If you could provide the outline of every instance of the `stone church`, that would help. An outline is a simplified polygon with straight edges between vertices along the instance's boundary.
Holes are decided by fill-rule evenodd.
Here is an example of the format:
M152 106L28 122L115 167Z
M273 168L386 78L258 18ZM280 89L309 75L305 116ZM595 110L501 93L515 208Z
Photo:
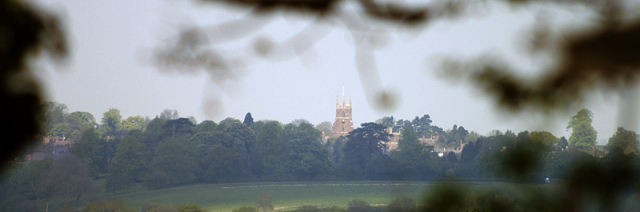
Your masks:
M352 106L351 97L348 104L346 104L345 99L343 94L343 101L341 106L339 103L339 97L336 98L336 116L335 120L333 124L332 137L336 137L345 136L355 128L353 128L352 113Z

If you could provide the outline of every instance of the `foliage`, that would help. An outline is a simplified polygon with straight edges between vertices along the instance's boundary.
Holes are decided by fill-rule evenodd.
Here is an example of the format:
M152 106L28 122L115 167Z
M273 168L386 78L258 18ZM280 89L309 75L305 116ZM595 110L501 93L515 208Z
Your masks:
M169 184L177 185L187 183L194 181L201 171L195 157L195 153L184 137L176 137L163 142L157 147L152 161L150 165L152 171L165 174Z
M164 125L165 125L167 121L156 117L152 120L149 123L146 128L144 135L144 142L146 145L148 149L146 150L151 151L153 151L157 146L160 142L166 140L168 136L168 133L164 131Z
M341 137L335 139L335 141L331 144L331 160L332 160L334 164L340 164L342 161L344 156L343 151L344 144L345 144L347 140L345 137L341 136Z
M391 152L391 158L398 163L399 179L408 180L425 180L434 177L434 169L433 164L435 159L433 154L419 141L417 136L413 129L414 128L407 128L401 132L401 138L398 142L398 148Z
M393 200L387 207L387 211L392 212L417 212L418 208L416 202L412 199L405 196L401 197L399 197Z
M54 125L48 133L47 133L48 135L59 136L71 135L72 125L69 123L59 123L55 125Z
M347 136L348 140L343 148L344 158L341 165L343 170L356 179L367 179L367 171L372 167L374 158L377 157L383 157L384 152L387 148L387 143L390 135L383 126L375 123L363 123L360 128L358 128L350 132Z
M230 125L234 123L242 123L240 120L229 117L219 122L218 127L218 129L223 130Z
M525 131L518 134L515 141L515 144L509 145L502 151L503 156L501 159L502 170L504 174L514 177L519 180L523 180L531 182L542 182L545 177L542 176L544 157L554 149L552 142L545 142L542 140L532 140L529 132ZM550 138L554 138L552 134Z
M262 210L263 212L270 211L274 209L273 205L273 201L270 193L266 193L258 196L256 203L257 208Z
M597 133L591 124L592 124L593 114L590 110L585 109L581 109L576 115L572 116L567 126L567 130L572 129L572 133L569 139L570 145L582 149L590 149L595 147L596 141Z
M103 117L101 122L102 124L101 129L103 130L104 136L116 136L116 134L120 129L120 124L122 120L122 117L119 110L115 108L109 108L109 110L103 114Z
M121 122L120 127L122 130L129 131L138 130L143 131L145 127L146 123L145 119L143 117L139 116L131 116Z
M207 161L203 178L209 182L226 183L241 182L249 175L244 171L246 164L242 153L232 148L228 148L221 145L213 145L206 153Z
M460 147L461 144L466 144L464 143L468 140L472 140L471 138L467 139L468 134L470 133L462 126L458 127L457 125L454 125L451 130L447 131L448 132L441 133L439 138L437 141L437 145L439 145L445 148L453 148Z
M175 110L168 109L164 109L161 113L159 117L160 119L167 120L171 120L178 119L179 117L178 111L174 109Z
M131 207L127 207L125 203L122 199L116 200L101 199L95 202L88 202L84 209L85 212L136 212L137 210Z
M610 151L614 149L618 149L622 150L625 154L629 154L633 153L637 155L638 153L638 144L639 146L637 135L634 131L627 130L622 127L619 127L614 135L608 140L608 144L606 146Z
M331 136L333 128L333 124L332 123L328 121L324 121L316 125L315 127L318 131L323 132L325 136Z
M430 189L426 195L425 199L423 201L424 207L424 211L438 211L449 212L458 211L462 208L466 192L464 188L458 185L436 185L435 187Z
M262 179L269 181L281 181L289 179L287 175L283 161L285 161L287 156L288 148L287 144L283 138L283 129L281 124L276 121L269 121L264 123L259 132L256 144L256 149L261 161L262 170L261 171Z
M237 209L233 209L232 212L255 212L259 211L254 207L250 206L243 206Z
M354 199L354 200L348 202L348 207L347 212L368 212L372 211L372 206L367 202L363 200L358 199Z
M254 123L253 119L251 115L251 113L247 113L244 119L243 124L247 125L249 127Z
M189 119L185 118L176 118L178 119L167 120L162 126L164 133L165 136L172 138L181 136L186 137L192 136L193 130L195 126Z
M8 171L4 176L0 176L0 199L4 200L0 202L0 211L35 211L35 204L32 202L38 199L45 198L49 196L42 187L42 182L48 175L54 161L50 156L44 160L36 161L18 166L15 166L13 170Z
M128 176L130 176L132 181L137 182L141 182L145 177L147 170L147 161L148 154L145 150L145 147L141 140L141 136L131 135L126 135L117 146L117 151L112 161L120 161L125 164L125 170Z
M66 155L54 161L48 174L42 181L42 192L46 197L53 196L59 196L66 200L69 198L75 197L76 201L79 201L82 196L87 195L92 195L96 190L96 186L95 181L91 178L88 164L82 160L69 155Z
M141 140L141 135L126 135L117 146L117 151L108 168L109 174L106 185L108 191L114 191L126 188L133 182L143 182L146 176L148 168L148 164L147 159L148 157L145 146Z
M177 207L178 211L179 212L204 212L207 210L202 209L201 206L195 203L187 203L189 204L182 205Z
M285 125L283 132L283 139L285 140L288 150L285 162L285 168L287 172L293 175L294 179L301 180L317 180L326 179L328 173L330 173L331 167L331 163L328 157L328 152L321 143L321 132L314 128L311 124L302 122L298 125L292 124Z
M434 132L431 127L432 120L431 120L429 115L427 114L426 114L421 117L416 116L412 122L411 123L418 137L422 138L423 137L433 136L437 135L437 132Z
M96 177L100 174L105 172L108 164L107 153L107 142L103 139L101 139L97 133L92 128L82 133L82 137L78 140L71 152L75 156L81 159L84 159L88 161L90 170L93 177Z
M146 201L142 208L140 212L178 212L178 208L172 205L164 204L160 205L152 203L148 201Z
M216 130L217 125L216 123L210 120L206 120L197 125L196 126L193 130L194 130L194 133L212 132Z

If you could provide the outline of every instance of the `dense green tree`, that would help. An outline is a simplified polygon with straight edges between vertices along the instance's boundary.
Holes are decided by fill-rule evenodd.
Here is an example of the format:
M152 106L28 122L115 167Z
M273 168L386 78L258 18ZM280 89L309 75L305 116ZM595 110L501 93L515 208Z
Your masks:
M430 136L437 135L432 132L431 127L432 120L431 120L429 115L427 114L426 114L421 117L416 116L414 119L411 123L414 129L417 136L421 138Z
M516 138L503 134L495 134L495 135L486 137L482 137L478 139L476 145L480 145L479 149L478 154L475 158L478 163L479 163L482 174L482 176L487 177L494 177L501 173L501 159L503 158L504 154L503 150L514 147Z
M121 199L117 200L108 200L103 198L97 201L87 203L85 207L85 212L91 212L89 211L96 212L135 212L138 211L134 208L126 206L125 201Z
M288 150L288 146L283 138L283 129L282 124L276 121L269 121L264 123L259 132L256 144L256 148L260 157L262 169L261 174L264 181L280 181L290 179L286 174L284 163L285 162Z
M82 196L91 194L96 191L96 186L95 181L91 178L88 164L82 160L69 155L66 155L54 161L47 176L43 180L41 185L43 193L48 197L51 196L57 196L61 197L66 201L70 198L75 198L76 202L80 200Z
M200 174L201 170L195 157L194 149L187 141L185 137L176 137L163 142L156 148L154 156L150 166L153 172L158 172L166 174L169 184L174 185L178 185L193 182Z
M263 212L270 211L271 211L274 209L273 205L273 201L271 195L272 194L266 193L258 196L256 203L256 205L258 209L262 209Z
M121 129L126 131L130 131L137 130L143 131L146 123L143 117L139 116L131 116L121 122Z
M144 133L144 141L147 146L147 151L151 152L155 149L160 142L166 140L166 137L168 137L168 133L166 133L164 129L165 129L164 126L167 121L168 120L161 119L157 117L156 117L148 124Z
M72 126L71 130L74 131L78 130L76 131L82 132L87 130L91 128L95 129L97 125L96 119L95 118L91 113L87 112L75 111L77 112L73 112L67 116L67 122L71 124L72 124Z
M240 120L229 117L228 117L223 120L219 122L218 127L218 129L223 130L230 125L234 123L243 123Z
M103 139L96 133L94 129L90 129L82 133L82 136L77 142L72 149L72 154L81 159L84 159L88 161L90 171L92 176L96 177L100 174L105 172L108 163L107 152L107 142Z
M464 143L466 144L474 142L478 141L476 140L481 136L476 132L472 131L467 134L467 135L464 139Z
M210 120L206 120L196 125L196 127L194 129L194 133L212 132L216 130L217 124L214 122Z
M133 182L131 178L127 172L127 164L122 160L112 160L108 167L108 171L109 175L107 177L105 187L107 192L112 192L114 195L116 191L120 190L125 189L131 186Z
M543 182L544 159L554 148L553 140L556 138L548 133L535 133L533 139L528 131L523 131L518 134L515 141L515 145L507 146L502 152L503 156L500 160L500 162L503 173L516 179L532 182ZM544 134L547 139L540 139L544 136L539 136Z
M189 116L187 119L191 122L193 123L191 124L197 125L198 123L195 117L194 116Z
M608 140L608 144L606 146L609 151L616 149L621 150L625 155L633 153L637 155L638 153L638 147L639 143L637 138L637 134L633 131L624 129L623 127L618 127L616 133Z
M117 146L117 151L114 158L112 160L112 164L115 162L121 163L127 176L130 177L129 181L138 182L142 182L146 176L147 170L147 161L148 155L144 144L141 139L142 136L140 134L136 135L128 135L123 138Z
M250 127L254 122L252 117L251 113L248 112L245 117L243 123L244 124Z
M416 203L413 199L406 197L398 197L392 201L387 207L387 211L394 212L415 212L419 211Z
M238 140L230 138L228 135L220 131L215 131L211 132L198 133L191 138L190 142L193 146L198 159L200 168L203 172L202 178L206 181L211 182L224 183L246 181L248 177L246 160L244 144Z
M457 158L454 152L453 151L449 151L447 155L447 160L451 163L457 163Z
M13 208L16 206L25 206L31 204L30 200L35 200L47 197L46 193L43 190L41 182L46 178L51 168L54 161L52 157L49 157L43 160L36 161L13 167L16 169L9 171L9 175L1 176L0 177L0 199L5 200L0 202L0 210L5 211L33 211L31 207L20 208Z
M582 149L590 149L594 147L596 143L597 133L591 124L592 124L593 114L590 110L585 109L581 109L576 115L572 116L568 124L567 130L572 129L572 133L569 139L570 145Z
M213 146L207 151L206 166L204 170L203 178L207 181L217 183L229 183L246 181L249 175L243 170L246 170L245 158L242 153L235 149L225 147L219 144Z
M358 199L354 199L354 200L348 202L348 205L347 212L368 212L373 211L373 207L367 202L363 200Z
M463 126L458 127L457 125L454 125L451 130L448 131L439 137L438 141L437 141L439 145L441 145L446 148L453 148L460 147L461 144L465 144L465 140L469 133Z
M393 116L386 116L376 120L375 122L378 124L382 125L387 128L392 127L394 127L396 123Z
M405 127L413 127L411 121L407 120L400 119L398 120L397 120L395 125L393 129L394 132L396 132L404 130Z
M169 120L178 119L179 117L178 111L176 110L166 109L162 111L159 117L160 119Z
M475 157L479 154L480 148L482 144L481 143L482 139L479 138L476 142L470 142L465 145L461 152L461 157L460 161L464 163L468 163L475 162Z
M233 209L232 212L258 212L258 209L252 206L243 206L237 209Z
M165 124L163 126L163 130L165 135L172 138L182 136L186 137L190 137L193 133L193 129L195 126L193 123L186 118L176 118L178 119L167 120Z
M284 161L287 172L296 177L293 179L304 180L318 180L325 179L330 172L331 168L331 163L328 157L328 152L321 143L321 132L308 123L303 122L298 125L292 124L288 124L283 127L284 139L288 148L286 161Z
M73 125L65 122L66 123L59 123L53 126L49 132L46 134L50 135L55 136L61 136L59 137L66 136L70 136L72 132L72 129Z
M195 203L187 203L189 204L182 205L177 207L178 212L205 212L206 210L204 209L199 205Z
M48 101L43 103L42 104L42 113L39 118L41 122L42 126L42 132L46 133L50 131L52 127L57 124L65 122L65 118L68 112L68 107L64 104Z
M367 179L367 172L372 168L374 159L383 155L385 150L387 149L387 144L390 135L387 131L384 126L374 123L363 123L360 128L358 128L350 132L347 136L348 140L343 148L344 158L341 164L343 170L356 179Z
M319 132L324 132L324 135L327 136L331 136L332 134L333 127L332 123L328 121L325 121L320 123L315 126L317 130L321 131Z
M540 143L551 146L558 146L562 141L551 133L546 131L533 131L528 135L532 142Z
M342 161L344 157L343 150L343 148L347 140L346 138L341 136L341 137L335 139L335 140L331 145L332 156L331 159L332 160L334 164L340 164Z
M391 158L398 163L399 178L405 180L422 180L433 176L435 172L428 166L433 164L433 160L431 152L420 142L413 128L405 128L405 130L401 132L401 138L398 142L398 148L391 151Z
M569 143L567 139L563 136L560 138L560 142L558 143L559 147L562 150L568 147L569 145Z
M112 137L117 135L117 133L120 129L119 130L120 125L119 125L122 120L122 116L120 114L120 110L119 110L115 108L109 108L108 112L103 113L103 117L101 123L102 123L101 127L101 131L105 137L108 136Z
M253 164L258 159L257 154L255 150L256 136L252 129L247 126L238 121L239 122L233 122L229 124L224 124L221 122L220 126L225 126L224 131L223 131L230 140L234 145L234 148L238 149L246 159L245 162L247 163L245 172L249 173L256 172L255 168Z

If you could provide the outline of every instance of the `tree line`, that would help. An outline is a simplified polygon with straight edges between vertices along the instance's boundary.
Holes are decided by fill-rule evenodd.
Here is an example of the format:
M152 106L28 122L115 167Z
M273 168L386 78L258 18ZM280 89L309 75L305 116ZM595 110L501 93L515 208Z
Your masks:
M369 180L432 180L441 178L474 179L492 179L539 183L547 179L569 179L581 172L573 167L587 166L600 174L595 179L612 183L636 183L636 172L640 166L638 158L638 140L635 132L620 127L603 150L595 149L596 132L591 125L593 114L585 109L578 112L568 123L567 129L574 131L569 139L559 138L546 131L518 132L494 130L485 137L457 126L445 131L432 124L428 114L410 121L394 121L392 117L385 117L375 122L364 123L344 137L329 139L323 144L322 130L326 130L326 124L313 125L302 119L286 124L275 121L254 121L249 112L243 121L229 117L217 123L207 120L198 123L192 118L179 118L176 110L167 110L153 119L136 116L123 119L116 108L103 113L101 124L97 124L91 113L81 112L68 113L64 104L50 103L42 120L49 134L72 132L73 143L69 154L19 165L3 177L0 190L0 197L11 200L0 205L5 210L13 211L30 210L33 202L44 199L56 198L79 203L84 198L93 198L99 188L114 193L140 183L151 190L197 183L269 182L278 181ZM441 158L433 147L420 142L419 138L438 135L436 144L445 147L461 143L465 145L459 155L449 152ZM401 131L401 138L396 149L388 151L389 127ZM629 170L631 177L612 182L611 172ZM107 178L102 188L96 186L95 179Z

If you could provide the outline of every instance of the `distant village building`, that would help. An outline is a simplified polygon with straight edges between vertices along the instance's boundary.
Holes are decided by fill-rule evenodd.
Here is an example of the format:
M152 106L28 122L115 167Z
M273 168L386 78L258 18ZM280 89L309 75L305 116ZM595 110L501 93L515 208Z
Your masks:
M61 137L58 136L54 137L48 136L43 138L42 144L45 145L52 143L53 143L56 145L62 145L62 146L66 145L70 143L66 138L64 135Z
M398 146L398 142L401 138L400 132L393 132L393 128L388 126L387 131L390 135L389 137L389 141L387 143L387 149L384 153L388 153L392 150L397 148Z
M343 100L342 105L339 104L339 100L337 96L336 103L336 116L335 120L333 124L332 137L336 137L345 136L355 128L353 128L352 113L352 102L350 97L349 104L346 104L345 99L343 94Z

